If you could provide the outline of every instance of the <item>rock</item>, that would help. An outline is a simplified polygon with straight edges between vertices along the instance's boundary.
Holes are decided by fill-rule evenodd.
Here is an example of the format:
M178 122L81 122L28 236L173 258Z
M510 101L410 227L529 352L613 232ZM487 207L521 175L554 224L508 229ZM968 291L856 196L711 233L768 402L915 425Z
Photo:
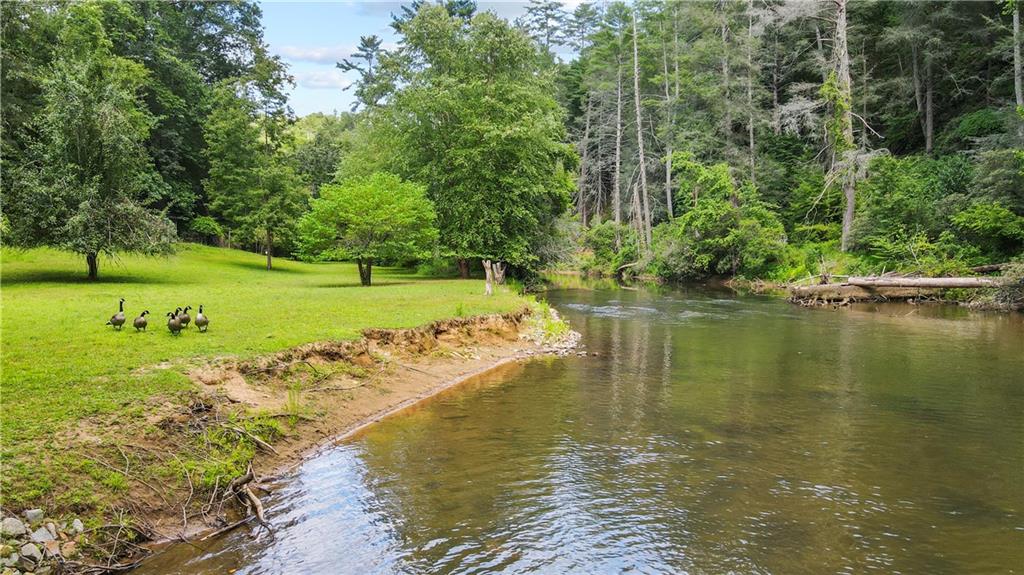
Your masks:
M34 524L41 521L44 517L44 512L40 509L32 509L24 512L24 515L26 519L30 524Z
M77 555L77 551L76 544L73 540L69 542L65 543L61 547L61 554L66 558L73 558Z
M56 538L50 532L50 531L42 526L31 534L30 539L31 541L39 543L50 541L52 541Z
M85 528L83 522L77 518L72 521L71 525L71 529L75 534L79 534L83 532Z
M55 524L51 522L49 522L45 524L46 528L55 539L58 537L58 532L57 528Z
M21 557L15 552L13 552L8 555L6 555L2 558L0 558L0 566L9 567L13 567L17 565Z
M0 532L6 536L18 536L26 534L26 529L23 523L19 519L12 517L6 517L0 523Z
M20 552L22 559L29 559L35 563L40 563L43 557L41 550L33 543L27 543L21 547Z
M36 569L33 575L51 575L52 569L50 565L45 565Z
M57 556L61 554L61 547L59 541L53 540L55 541L48 541L44 543L44 550L48 556Z

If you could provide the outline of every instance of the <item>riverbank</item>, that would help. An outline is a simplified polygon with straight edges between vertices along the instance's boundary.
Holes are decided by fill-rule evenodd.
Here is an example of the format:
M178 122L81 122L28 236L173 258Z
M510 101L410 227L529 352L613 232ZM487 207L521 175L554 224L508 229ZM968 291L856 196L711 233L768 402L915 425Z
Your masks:
M297 429L315 425L326 391L270 387L271 372L242 375L253 387L248 396L232 395L231 386L197 384L190 374L211 365L246 364L306 346L358 341L365 329L407 329L441 320L517 312L531 301L504 287L485 297L482 281L428 278L403 269L378 269L373 287L360 287L354 264L315 264L278 260L273 271L263 270L263 257L246 252L185 244L170 258L125 257L104 263L99 281L86 282L78 256L46 249L2 252L2 381L0 508L7 517L38 507L57 523L77 516L89 530L136 521L142 531L157 509L171 509L181 519L181 501L192 499L185 508L245 470L249 460L264 450L254 437L274 446L291 442ZM211 325L205 334L191 328L175 338L165 328L162 313L179 306L204 304ZM151 312L147 331L115 330L103 324L118 308L118 298L124 298L128 325L145 308ZM381 382L392 374L374 362L329 377L375 378L364 390L387 395ZM312 360L289 370L298 379L302 369L327 374ZM457 356L433 358L462 364L473 354L456 349ZM81 551L104 553L98 537ZM510 341L494 353L511 354L518 342ZM358 394L360 390L332 390L333 395Z

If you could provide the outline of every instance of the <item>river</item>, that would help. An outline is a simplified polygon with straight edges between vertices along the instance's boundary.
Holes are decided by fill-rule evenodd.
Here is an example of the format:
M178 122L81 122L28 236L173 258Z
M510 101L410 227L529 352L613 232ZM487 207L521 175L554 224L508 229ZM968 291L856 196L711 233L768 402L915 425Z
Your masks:
M951 306L861 305L842 310L800 308L771 297L739 297L726 292L676 288L627 289L604 285L553 290L545 296L582 334L588 357L542 358L498 369L376 424L306 462L265 501L274 536L244 528L199 547L177 544L145 564L139 574L276 573L878 573L963 574L1024 572L1024 314L977 314Z

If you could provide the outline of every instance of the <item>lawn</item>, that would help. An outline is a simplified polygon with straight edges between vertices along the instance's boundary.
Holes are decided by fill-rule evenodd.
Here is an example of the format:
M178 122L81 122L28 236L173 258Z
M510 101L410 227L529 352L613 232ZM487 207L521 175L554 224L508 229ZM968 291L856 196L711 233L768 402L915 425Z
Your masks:
M45 492L49 481L18 485L36 470L35 453L60 451L58 435L84 418L115 413L137 414L153 396L172 395L192 386L183 374L184 367L213 357L257 355L313 341L354 338L366 327L409 327L447 317L509 311L524 305L524 300L504 289L492 297L484 296L482 280L429 279L404 269L374 269L374 286L361 288L354 263L311 264L276 259L274 271L265 271L263 255L183 243L174 256L163 258L128 257L101 261L99 281L86 281L84 257L46 249L24 251L2 250L2 367L0 429L5 470L3 482L6 502L30 499ZM199 333L192 327L176 338L167 331L165 313L179 306L191 305L193 318L201 303L211 320L208 333ZM124 297L127 323L121 333L104 324ZM152 313L148 332L138 333L129 326L144 308ZM23 487L34 494L16 492Z

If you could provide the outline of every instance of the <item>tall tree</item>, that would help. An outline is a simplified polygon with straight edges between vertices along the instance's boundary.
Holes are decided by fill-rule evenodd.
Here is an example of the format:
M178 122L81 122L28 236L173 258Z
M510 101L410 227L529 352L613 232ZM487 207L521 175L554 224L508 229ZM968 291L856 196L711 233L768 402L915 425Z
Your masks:
M66 248L85 256L90 280L98 277L99 255L121 252L166 253L175 239L174 227L163 214L149 208L153 198L161 195L164 187L144 146L154 121L139 96L147 74L141 65L115 55L98 3L72 4L60 16L60 32L55 51L58 56L42 83L41 108L33 126L36 136L26 152L30 159L6 177L17 181L3 205L10 228L6 241L17 246L50 245Z
M359 81L345 88L346 90L355 85L356 100L352 105L352 111L357 110L359 106L369 107L377 105L388 88L378 82L378 73L379 62L384 52L382 48L382 40L376 35L361 36L359 45L352 55L352 60L344 59L335 65L344 72L355 71L359 76ZM352 61L362 59L362 63Z

